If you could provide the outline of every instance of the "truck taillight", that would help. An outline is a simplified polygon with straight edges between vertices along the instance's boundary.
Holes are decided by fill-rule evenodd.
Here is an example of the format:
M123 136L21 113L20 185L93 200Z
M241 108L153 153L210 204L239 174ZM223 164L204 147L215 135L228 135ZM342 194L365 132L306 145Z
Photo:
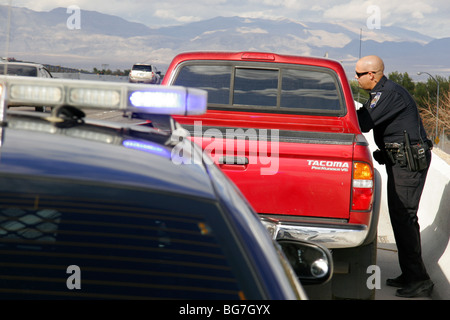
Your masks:
M370 210L373 202L374 182L374 174L372 166L368 163L362 162L354 162L353 165L352 195L352 210L360 210L365 211Z

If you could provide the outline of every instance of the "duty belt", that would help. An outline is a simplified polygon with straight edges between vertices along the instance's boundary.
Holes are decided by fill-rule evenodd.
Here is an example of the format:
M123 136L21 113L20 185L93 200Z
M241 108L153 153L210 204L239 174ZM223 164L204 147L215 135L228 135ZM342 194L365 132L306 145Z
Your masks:
M393 150L405 148L403 143L385 143L385 149L388 150ZM420 145L426 149L424 150L433 149L433 144L430 140L426 140L424 144L422 144Z
M430 150L433 146L431 141L427 140L422 144L406 145L403 143L385 143L384 158L385 163L389 163L393 165L396 163L400 164L400 166L404 167L408 166L411 171L419 171L425 169L428 165L425 154L426 151Z

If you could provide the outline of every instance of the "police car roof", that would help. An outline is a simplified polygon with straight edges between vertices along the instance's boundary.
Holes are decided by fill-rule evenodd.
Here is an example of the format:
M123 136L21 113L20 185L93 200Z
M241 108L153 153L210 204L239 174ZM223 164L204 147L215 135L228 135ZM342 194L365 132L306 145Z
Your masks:
M68 106L126 111L131 110L151 114L156 113L160 116L168 116L172 113L200 113L206 111L206 92L179 87L172 87L136 85L74 80L48 79L33 79L25 77L0 77L0 102L3 142L0 147L1 159L0 171L11 174L25 174L37 177L48 177L70 179L79 179L158 189L164 191L214 198L209 177L202 163L180 164L172 159L172 150L175 145L165 145L173 132L166 133L166 136L152 132L140 132L128 129L124 131L120 124L115 128L99 125L93 125L80 121L70 121L66 125L63 119L59 119L57 111ZM10 105L54 106L51 117L34 112L34 116L6 113L6 109Z

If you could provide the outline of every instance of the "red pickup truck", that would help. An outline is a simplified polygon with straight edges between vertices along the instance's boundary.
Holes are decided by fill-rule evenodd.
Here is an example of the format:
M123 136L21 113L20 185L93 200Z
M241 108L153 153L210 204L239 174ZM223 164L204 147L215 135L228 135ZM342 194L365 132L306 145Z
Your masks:
M253 206L275 238L298 238L320 243L332 251L335 269L330 290L333 298L370 299L374 297L374 289L367 285L368 266L376 264L377 226L381 193L380 175L374 168L368 143L362 134L358 122L352 93L343 68L340 63L329 59L283 55L259 52L193 52L180 54L173 59L162 81L162 85L179 85L204 89L208 92L208 112L201 116L174 117L176 121L189 131L192 139L202 147L237 186Z

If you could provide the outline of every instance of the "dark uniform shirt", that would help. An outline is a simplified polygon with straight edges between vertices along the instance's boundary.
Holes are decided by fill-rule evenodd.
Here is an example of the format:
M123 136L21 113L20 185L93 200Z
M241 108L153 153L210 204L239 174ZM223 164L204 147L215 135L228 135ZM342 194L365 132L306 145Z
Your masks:
M374 131L374 138L378 148L384 149L386 143L404 143L404 129L408 132L411 144L416 144L422 141L427 141L427 136L424 128L415 102L407 90L398 84L390 80L389 81L384 75L370 93L370 97L363 107L359 109L357 113L360 126L363 132L369 132L372 128Z

